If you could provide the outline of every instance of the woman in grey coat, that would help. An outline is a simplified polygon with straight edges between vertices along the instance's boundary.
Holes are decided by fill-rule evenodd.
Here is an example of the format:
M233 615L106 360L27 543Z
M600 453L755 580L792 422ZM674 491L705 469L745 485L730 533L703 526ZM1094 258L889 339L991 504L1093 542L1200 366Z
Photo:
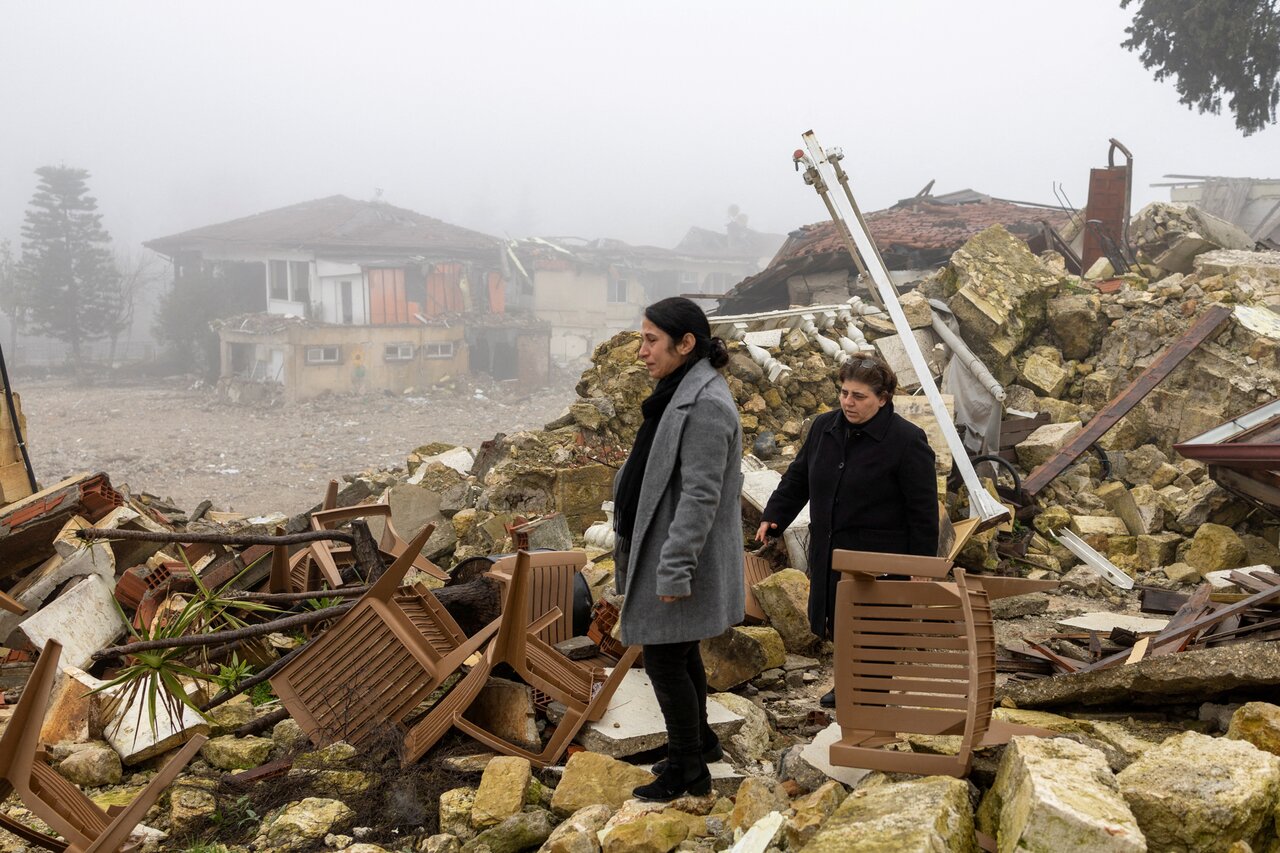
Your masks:
M685 793L704 794L711 790L707 761L720 758L720 745L706 722L707 683L699 648L700 640L719 635L744 616L743 548L739 500L741 488L741 429L736 404L719 370L729 359L723 340L712 337L704 312L688 299L675 297L652 304L644 313L640 357L659 384L642 406L644 418L629 458L615 479L616 585L625 596L620 617L622 643L643 645L645 667L668 728L668 758L653 767L658 779L633 791L641 799L670 800Z

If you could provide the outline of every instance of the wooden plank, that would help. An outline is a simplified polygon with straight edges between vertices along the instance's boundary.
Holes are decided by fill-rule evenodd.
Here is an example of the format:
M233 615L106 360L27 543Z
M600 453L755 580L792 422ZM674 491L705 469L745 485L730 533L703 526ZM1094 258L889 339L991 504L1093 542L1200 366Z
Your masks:
M1175 614L1190 599L1187 595L1153 587L1141 587L1140 592L1140 608L1142 613Z
M1187 638L1240 613L1244 612L1262 603L1280 599L1280 585L1248 597L1244 600L1224 607L1214 612L1177 627L1168 627L1151 638L1151 645L1155 646ZM1124 661L1129 655L1129 649L1083 668L1089 671L1110 667Z
M1201 617L1210 607L1211 586L1206 583L1200 585L1175 613L1166 626L1165 631L1178 628ZM1148 656L1153 657L1165 656L1181 649L1186 643L1185 638L1175 642L1156 645L1149 649Z
M1114 398L1090 421L1088 425L1058 452L1032 472L1022 483L1023 490L1029 495L1034 495L1068 467L1163 380L1193 351L1214 332L1233 311L1229 306L1213 305L1179 338L1163 351L1127 388Z

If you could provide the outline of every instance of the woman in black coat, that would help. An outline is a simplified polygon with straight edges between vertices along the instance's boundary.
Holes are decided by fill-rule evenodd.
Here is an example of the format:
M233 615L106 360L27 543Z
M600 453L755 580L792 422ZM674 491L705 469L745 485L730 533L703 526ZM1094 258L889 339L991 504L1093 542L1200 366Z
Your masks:
M936 557L939 529L935 457L922 430L894 412L892 397L898 383L895 374L882 359L863 357L842 364L838 374L840 408L816 417L800 452L788 468L766 506L756 539L763 541L766 535L780 535L806 504L810 504L809 593L808 611L811 629L820 638L833 634L836 574L831 568L832 550L842 549ZM834 692L823 697L823 705L834 705Z

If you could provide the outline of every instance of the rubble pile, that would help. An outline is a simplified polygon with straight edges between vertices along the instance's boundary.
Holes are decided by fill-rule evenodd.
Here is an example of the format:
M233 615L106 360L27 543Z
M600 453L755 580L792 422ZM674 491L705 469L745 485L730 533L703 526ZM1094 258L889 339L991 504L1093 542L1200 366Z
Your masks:
M405 768L406 732L463 682L461 667L377 737L311 739L264 679L325 633L420 529L423 560L397 596L433 596L472 638L504 607L490 567L517 548L585 549L581 591L590 626L555 648L570 661L615 651L618 606L606 520L613 478L633 439L652 383L638 359L639 335L623 332L598 346L566 412L541 430L501 434L474 450L438 443L415 448L400 469L354 473L302 515L245 518L203 505L188 512L111 485L105 475L75 477L0 511L0 579L7 654L0 667L6 701L20 700L33 657L60 640L62 663L41 728L42 758L103 805L129 801L180 745L201 734L210 738L145 820L143 849L404 851L410 853L694 851L995 850L1267 850L1280 841L1280 707L1263 702L1280 682L1277 522L1217 484L1204 464L1177 456L1172 445L1280 395L1280 255L1254 251L1192 207L1147 207L1132 223L1140 261L1123 276L1096 266L1090 278L1068 275L1059 255L1036 256L1000 226L977 235L902 303L918 342L938 375L950 355L934 333L935 299L946 303L964 341L1005 387L1005 416L1031 424L1004 453L1024 477L1052 459L1207 310L1226 305L1231 315L1085 452L1034 494L991 481L1014 519L971 536L955 563L991 575L1060 581L1060 589L993 600L1001 723L1043 730L976 751L970 780L874 772L832 765L829 748L842 731L816 699L831 686L831 647L807 628L808 579L785 544L768 552L775 570L749 584L751 618L701 645L710 688L709 721L725 749L710 795L648 805L629 796L665 751L665 726L642 668L626 671L601 718L583 724L568 754L543 769L520 754L496 755L455 732ZM741 321L726 372L754 458L745 460L744 514L758 504L799 446L807 421L833 404L835 366L851 353L876 351L899 366L906 350L883 313L853 302ZM569 709L502 669L484 682L465 718L536 754L569 717ZM953 756L963 748L961 734L909 736L891 749ZM168 671L154 726L139 665ZM164 661L118 644L179 639L208 645L164 647ZM365 504L367 511L328 530L324 512ZM6 817L44 831L20 800L3 805ZM954 522L966 515L964 497L946 499ZM0 851L24 845L0 830ZM329 532L336 540L278 540ZM357 662L374 670L390 658Z

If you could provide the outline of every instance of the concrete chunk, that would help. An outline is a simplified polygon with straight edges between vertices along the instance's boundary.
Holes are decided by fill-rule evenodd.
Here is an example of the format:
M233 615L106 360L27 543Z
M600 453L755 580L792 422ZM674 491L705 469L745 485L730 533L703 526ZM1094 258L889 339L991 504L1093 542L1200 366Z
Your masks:
M583 727L575 740L587 750L615 758L620 758L660 747L667 743L666 726L649 678L643 670L632 669L625 674L602 718ZM708 719L711 728L723 742L727 743L743 724L743 717L712 699L707 704Z
M111 586L99 574L93 574L70 587L60 596L29 617L21 624L19 631L35 649L43 649L50 639L58 640L64 645L59 663L86 669L91 663L93 653L111 645L127 631L127 626L113 597Z
M1019 463L1026 471L1031 471L1052 457L1081 430L1082 425L1078 420L1064 423L1051 423L1039 427L1015 447Z
M802 849L802 853L844 853L855 850L875 853L976 853L977 847L967 782L955 778L936 776L893 784L884 784L856 790L847 797L811 840Z
M1118 783L1152 850L1223 851L1239 840L1254 845L1271 836L1274 802L1280 787L1280 759L1244 741L1216 738L1189 731L1170 738L1144 754L1117 775Z
M997 838L998 851L1045 850L1069 850L1081 853L1140 853L1148 848L1102 752L1067 739L1017 736L1004 751L994 783L985 796L978 814L979 829Z

